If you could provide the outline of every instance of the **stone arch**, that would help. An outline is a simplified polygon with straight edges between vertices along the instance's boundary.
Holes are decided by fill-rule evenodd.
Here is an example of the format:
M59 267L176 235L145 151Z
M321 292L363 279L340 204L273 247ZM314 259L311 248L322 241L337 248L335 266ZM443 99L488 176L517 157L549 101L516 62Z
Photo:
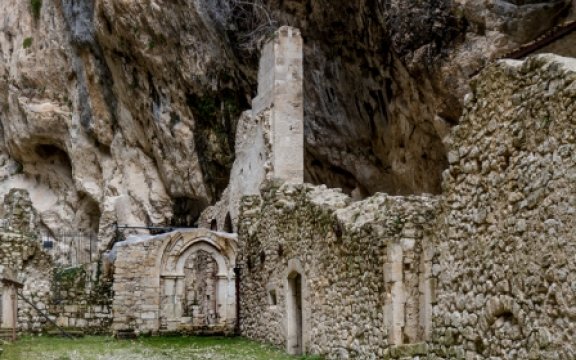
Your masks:
M204 229L196 229L188 232L178 232L161 247L159 259L160 287L159 301L160 307L159 328L170 330L195 330L195 327L216 326L224 327L223 331L233 326L235 319L235 280L234 271L236 252L236 237L225 237ZM190 275L192 271L185 271L185 265L193 258L198 257L200 253L209 256L216 264L214 292L215 303L214 318L218 320L205 324L199 324L186 310L186 286L191 283Z
M214 245L209 242L205 241L204 239L200 239L200 241L194 243L185 250L180 256L176 265L176 270L175 268L177 274L182 274L184 270L184 265L187 258L192 254L199 251L204 251L211 255L214 259L218 265L218 275L228 276L228 270L227 260Z
M526 317L520 306L516 303L512 297L505 295L491 297L487 302L479 322L480 328L484 333L483 337L486 341L476 343L476 351L485 355L498 356L502 356L498 347L492 347L492 343L498 343L503 340L509 340L517 342L527 341L527 337L531 332L526 321Z

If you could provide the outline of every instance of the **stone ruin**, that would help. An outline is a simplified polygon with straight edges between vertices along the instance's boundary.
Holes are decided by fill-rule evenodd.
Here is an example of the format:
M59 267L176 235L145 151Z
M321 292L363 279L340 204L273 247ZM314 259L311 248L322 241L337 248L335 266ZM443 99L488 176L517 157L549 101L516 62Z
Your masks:
M24 293L36 300L62 325L119 332L133 330L137 333L237 333L285 348L290 354L317 354L333 359L576 359L576 185L576 60L543 54L523 61L501 61L486 68L472 82L463 117L447 139L449 168L443 174L443 195L394 196L380 194L358 201L338 190L304 183L302 39L297 29L283 27L265 47L260 65L258 94L251 110L242 115L236 136L236 157L229 185L219 203L205 210L200 219L201 228L153 236L133 236L115 245L102 262L103 273L113 280L108 288L92 280L82 284L91 289L84 298L53 300L54 288L36 290L51 281L14 260L10 265L26 273ZM43 328L43 324L21 306L18 319L21 330ZM0 233L0 250L17 243L15 236ZM27 254L38 243L31 239L21 242L19 254ZM30 287L30 279L42 279ZM43 270L49 262L35 265Z
M138 239L130 239L117 245L114 250L114 299L112 307L114 318L112 326L114 330L136 329L141 333L232 333L236 325L236 279L234 269L236 265L237 247L237 239L234 234L220 233L202 229L197 229Z
M4 266L0 266L0 334L1 336L3 331L10 330L15 331L17 327L18 301L17 296L18 289L22 286L13 270Z

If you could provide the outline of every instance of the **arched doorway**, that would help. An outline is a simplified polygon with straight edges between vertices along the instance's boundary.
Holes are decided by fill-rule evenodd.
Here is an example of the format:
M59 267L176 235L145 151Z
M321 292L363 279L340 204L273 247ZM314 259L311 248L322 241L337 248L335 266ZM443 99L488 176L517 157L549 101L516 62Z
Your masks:
M190 255L184 264L184 295L182 299L183 317L190 318L191 325L201 327L218 323L217 294L217 280L218 269L217 264L213 257L206 251L200 250Z
M287 353L294 355L300 355L304 353L303 335L302 286L302 276L299 272L293 271L288 276L288 290L286 302L287 308Z
M159 329L171 331L204 331L209 332L223 330L233 327L235 320L235 279L233 269L235 265L235 246L231 239L219 236L214 233L201 229L197 229L193 231L180 234L167 243L161 260ZM193 236L194 233L203 233L203 237Z

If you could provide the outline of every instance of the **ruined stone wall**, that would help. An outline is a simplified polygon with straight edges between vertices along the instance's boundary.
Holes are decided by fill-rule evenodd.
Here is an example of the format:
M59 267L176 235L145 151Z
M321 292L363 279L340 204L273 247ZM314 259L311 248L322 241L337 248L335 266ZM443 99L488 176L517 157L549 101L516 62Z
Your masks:
M21 291L24 295L44 310L49 302L51 297L50 285L51 265L49 257L42 252L36 231L35 214L27 191L20 189L12 189L4 198L2 209L4 215L0 232L0 265L4 265L15 273L18 279L24 283L24 287ZM25 331L38 331L45 327L45 321L28 303L18 298L18 327Z
M98 264L87 264L83 266L66 267L56 266L53 256L56 256L56 250L43 249L38 230L40 226L28 192L22 189L12 189L4 198L2 210L4 215L0 232L0 264L10 268L24 285L21 293L29 302L18 298L18 329L27 332L53 331L54 326L29 303L30 302L60 326L68 328L77 328L89 332L106 332L111 320L109 284L98 276Z
M28 282L24 282L24 286L23 293L38 303L47 304L50 297L49 271L50 265L46 257L38 256L40 252L39 246L36 237L32 235L19 232L7 231L2 231L0 234L0 265L3 265L15 272L19 279L33 279L33 286ZM19 299L18 323L20 328L24 330L37 330L43 327L43 322L40 316L26 303ZM37 269L48 270L47 273Z
M524 62L504 61L490 67L472 82L473 93L466 98L466 109L460 125L454 129L449 152L450 169L444 174L444 198L437 247L439 273L437 305L434 312L434 340L438 356L443 358L490 359L576 359L576 261L576 215L576 117L576 60L567 58L543 56L530 58Z
M24 287L21 292L25 297L60 326L67 328L75 328L94 333L106 332L111 322L111 296L109 284L102 279L93 276L95 267L90 265L67 268L54 268L50 256L41 249L41 244L35 235L16 232L0 232L0 265L4 265L14 270ZM18 298L18 326L21 331L30 332L50 331L55 327L25 300Z
M130 238L126 241L116 244L113 250L114 263L113 304L113 322L112 327L114 331L131 329L144 334L166 332L193 333L202 332L208 324L213 331L228 332L233 328L235 316L235 299L233 267L235 267L236 241L234 236L202 229L195 229L154 236L146 236L139 238ZM194 303L194 294L204 294L205 299L198 299L198 304ZM203 280L202 286L188 286ZM205 305L203 310L197 305Z
M304 103L303 80L303 40L298 29L292 27L284 26L278 29L262 49L258 74L258 94L252 101L252 109L243 113L238 122L235 137L235 159L231 170L229 184L218 203L204 211L199 220L199 227L211 228L215 226L217 230L232 232L236 231L240 204L242 196L259 194L261 184L266 180L277 179L294 183L302 183L304 179ZM225 226L228 217L231 226Z
M373 359L391 356L389 345L415 344L423 352L426 348L418 345L427 337L431 315L432 290L430 245L438 198L427 196L393 197L380 194L361 202L350 204L350 198L339 191L308 185L284 185L279 187L269 183L262 196L244 197L239 233L242 270L241 303L242 335L285 347L288 336L287 329L292 320L287 308L288 280L297 271L302 277L303 350L307 353L322 354L332 358L352 358Z
M161 239L149 241L128 241L124 243L117 244L115 248L116 254L116 259L114 263L114 279L113 288L114 294L113 311L114 317L113 330L120 330L137 328L143 332L157 331L159 318L158 312L160 301L160 287L159 270L157 269L156 256L159 252L162 245L162 237L158 237Z
M56 268L52 270L51 285L52 296L48 308L48 312L56 317L56 322L60 327L81 329L85 332L92 333L107 333L112 322L112 315L111 306L112 302L111 281L93 273L89 265L64 268Z

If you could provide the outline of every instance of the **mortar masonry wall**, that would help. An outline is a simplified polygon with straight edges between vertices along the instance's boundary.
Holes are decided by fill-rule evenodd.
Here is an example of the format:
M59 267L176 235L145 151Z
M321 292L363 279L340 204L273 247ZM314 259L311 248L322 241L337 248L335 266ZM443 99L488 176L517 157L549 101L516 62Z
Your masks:
M472 82L473 93L466 99L466 108L460 124L452 133L449 157L451 165L444 175L444 199L438 225L437 250L440 273L438 284L438 304L434 310L434 340L438 348L449 352L444 358L463 357L470 359L499 358L514 359L576 359L576 169L576 60L546 55L530 58L524 62L505 61L490 67Z
M344 194L322 187L267 184L261 196L244 197L239 224L240 255L244 269L242 279L242 330L244 335L281 346L286 345L286 280L289 264L296 259L301 266L304 285L304 339L306 351L333 359L403 358L408 359L576 359L576 166L576 60L552 56L537 56L522 62L504 61L489 67L472 82L473 93L467 96L465 114L448 141L450 167L444 174L443 195L439 197L422 196L392 197L381 194L351 205ZM403 250L400 305L388 312L397 279L392 268L399 265L391 258L398 246ZM269 303L269 292L276 289L277 306ZM398 320L396 309L406 309Z
M307 353L328 354L334 358L351 358L374 359L389 355L389 345L394 336L400 336L403 341L417 343L425 340L425 319L420 319L426 312L424 293L429 294L424 288L430 285L431 254L429 247L438 199L432 196L392 197L381 193L361 203L351 204L348 196L334 190L306 185L284 185L278 188L271 184L261 197L246 197L243 202L239 237L242 241L241 262L244 266L242 277L242 334L280 346L285 345L287 323L286 312L286 292L288 269L292 262L300 263L303 278L304 342ZM393 335L386 324L399 321L399 333ZM277 306L269 302L269 290L276 290ZM390 249L396 246L402 255L395 262ZM394 294L393 286L397 280L402 290L401 294ZM391 269L386 282L384 268ZM401 319L394 319L399 314L404 314Z

